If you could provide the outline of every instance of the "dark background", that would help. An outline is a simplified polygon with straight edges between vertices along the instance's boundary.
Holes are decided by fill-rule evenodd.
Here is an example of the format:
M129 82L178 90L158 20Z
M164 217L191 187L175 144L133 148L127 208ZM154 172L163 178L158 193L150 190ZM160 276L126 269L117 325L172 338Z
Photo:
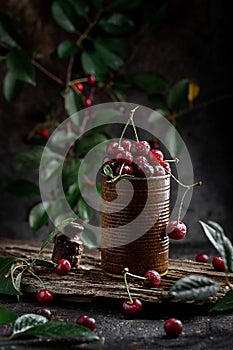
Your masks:
M232 99L232 41L230 37L232 12L230 6L230 2L213 0L196 0L192 1L170 0L169 5L169 13L166 24L156 29L152 36L144 36L141 44L130 66L128 71L154 70L161 73L172 84L183 78L196 79L200 86L200 94L196 104L205 103L203 107L177 119L177 127L184 139L189 150L194 168L195 180L203 180L203 185L199 188L195 189L189 209L184 219L190 230L185 242L206 240L197 220L213 220L220 223L231 238L233 234L231 219L232 207L232 177L230 169L231 165ZM23 147L23 138L38 121L40 105L52 98L57 93L56 88L46 77L40 76L40 82L37 88L27 87L19 99L15 102L10 104L5 101L0 90L0 150L1 162L0 185L1 197L0 208L1 236L34 239L40 239L45 232L43 229L35 233L29 227L27 220L27 213L34 201L15 197L4 190L8 182L18 177L11 166L11 161L15 151ZM50 16L50 9L51 1L42 1L10 0L6 3L1 2L0 10L16 17L18 23L26 21L28 25L22 29L26 43L30 46L36 37L47 59L47 64L53 71L53 66L49 56L61 38L56 25L51 25ZM128 95L128 102L145 105L151 107L145 94L132 89ZM37 21L43 13L43 25ZM56 67L58 76L63 67ZM95 103L103 102L95 99ZM146 7L148 1L144 1Z

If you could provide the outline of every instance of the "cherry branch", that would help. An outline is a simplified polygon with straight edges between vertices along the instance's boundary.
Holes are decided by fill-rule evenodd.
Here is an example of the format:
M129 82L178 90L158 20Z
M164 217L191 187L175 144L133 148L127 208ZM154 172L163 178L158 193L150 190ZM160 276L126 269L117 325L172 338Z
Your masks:
M58 77L49 71L41 65L41 64L34 60L31 60L32 64L44 74L48 77L50 78L54 81L61 86L63 86L64 88L65 84L63 80L62 80Z

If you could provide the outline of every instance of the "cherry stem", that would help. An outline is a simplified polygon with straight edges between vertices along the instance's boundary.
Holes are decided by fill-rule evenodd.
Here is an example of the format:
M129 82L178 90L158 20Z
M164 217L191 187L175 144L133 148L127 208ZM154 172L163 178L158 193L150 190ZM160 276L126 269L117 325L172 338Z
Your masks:
M178 214L177 223L179 223L181 215L183 205L184 199L187 193L191 188L190 186L188 189L187 187L183 195L181 200Z
M177 162L178 164L179 160L178 158L173 158L175 159L170 159L166 160L168 159L164 160L164 162Z
M133 300L130 293L129 288L127 281L127 268L125 268L124 279L124 281L126 288L128 296L129 296L130 304L133 304Z
M173 179L180 185L185 188L190 189L194 187L202 185L202 181L199 181L195 183L190 185L186 185L179 181L169 170L165 169L168 174L170 174Z
M140 107L138 106L136 107L130 111L130 116L126 124L125 125L120 137L119 141L118 145L119 144L120 147L122 140L122 139L128 126L133 119L132 119L135 113L135 111ZM139 141L136 130L134 123L133 121L133 125L132 123L134 129L135 135L135 139L136 137L137 143Z
M37 279L38 279L41 284L42 288L45 289L45 284L44 283L39 276L35 274L32 270L28 269L30 270L28 270L31 275Z
M131 273L127 271L126 270L125 274L132 277L144 280L148 279L145 277L136 275Z

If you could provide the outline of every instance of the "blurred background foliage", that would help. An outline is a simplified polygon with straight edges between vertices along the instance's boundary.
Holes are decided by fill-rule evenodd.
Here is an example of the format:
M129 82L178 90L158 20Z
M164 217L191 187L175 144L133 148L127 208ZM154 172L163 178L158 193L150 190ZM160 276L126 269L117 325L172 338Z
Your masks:
M167 29L171 30L176 15L185 16L188 6L184 1L102 0L56 0L44 2L35 0L31 2L24 0L19 2L12 0L0 9L0 60L2 79L3 108L7 111L10 105L16 106L17 113L22 114L23 106L28 105L27 114L30 109L33 118L21 117L21 124L26 120L25 132L23 139L25 145L14 151L13 166L20 178L15 180L8 185L8 191L19 196L26 196L34 200L27 217L31 228L36 231L48 223L48 218L44 207L40 202L37 173L43 148L54 129L71 114L94 104L113 101L141 102L135 96L143 95L143 104L155 110L157 114L165 116L175 125L178 118L206 105L202 102L196 105L201 86L194 71L192 75L179 74L180 67L173 65L170 69L177 72L172 80L162 65L155 65L148 70L142 60L148 61L151 54L151 42L156 51L156 39L162 41ZM82 140L78 146L71 147L63 171L63 185L69 203L84 221L89 221L93 213L82 198L77 182L77 172L82 158L94 145L111 137L105 130L94 130ZM210 16L206 8L211 5L209 1L204 6L204 16L199 15L196 26L205 24L204 30L205 40L208 41ZM57 165L55 159L48 164L47 180L56 175ZM69 133L60 136L57 142L61 144L70 143ZM28 172L34 172L34 178L28 179ZM169 135L170 142L175 145L176 140ZM87 186L92 185L87 176ZM185 65L185 56L180 64ZM109 118L114 117L109 110ZM138 65L138 56L142 63ZM80 120L80 131L83 126ZM158 38L158 32L162 38Z

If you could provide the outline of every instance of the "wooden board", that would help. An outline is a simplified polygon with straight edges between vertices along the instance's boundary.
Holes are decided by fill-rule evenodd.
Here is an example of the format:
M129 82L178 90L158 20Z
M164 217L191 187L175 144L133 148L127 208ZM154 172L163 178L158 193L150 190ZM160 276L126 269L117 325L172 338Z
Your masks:
M120 299L127 298L126 290L123 279L119 278L115 278L105 275L101 269L100 252L96 250L85 250L78 268L73 270L68 274L64 276L58 276L53 269L37 267L37 273L43 280L47 288L52 290L61 297L74 301L79 301L95 300L101 298ZM227 290L225 284L225 274L214 270L211 264L198 263L190 260L178 260L170 259L168 274L162 278L159 288L144 288L140 280L133 279L129 279L130 290L133 297L137 297L143 301L157 303L173 303L178 301L171 299L164 301L163 297L176 280L188 275L196 275L209 277L216 281L220 282L221 288L216 296L202 302L188 302L202 305L206 304L209 305L214 303L225 294ZM21 241L2 239L0 237L0 256L35 257L41 243L32 241ZM22 288L24 293L35 293L41 287L38 281L28 274L24 274L22 281ZM50 260L52 255L53 245L51 244L43 251L43 257ZM228 276L233 278L233 272Z

